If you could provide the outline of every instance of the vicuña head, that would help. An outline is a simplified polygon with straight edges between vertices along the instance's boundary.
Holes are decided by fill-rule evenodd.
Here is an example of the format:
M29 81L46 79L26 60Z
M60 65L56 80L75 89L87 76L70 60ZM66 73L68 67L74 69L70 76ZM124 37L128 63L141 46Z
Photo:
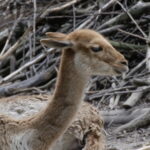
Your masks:
M48 38L41 40L41 43L50 47L61 48L63 50L59 72L55 91L51 101L50 100L46 108L35 116L31 118L17 121L4 115L0 115L0 122L3 122L0 125L0 149L7 150L18 150L48 150L52 145L64 132L68 127L76 114L81 103L83 96L85 87L90 75L119 75L128 70L127 64L127 60L118 52L113 48L105 38L98 33L92 30L84 29L82 30L78 30L66 35L61 33L47 33Z
M67 51L69 51L74 55L73 60L76 66L76 68L84 74L97 75L119 75L123 73L128 71L127 61L122 54L119 53L103 36L96 32L92 30L86 29L81 29L83 30L78 30L70 33L70 34L55 33L51 32L45 34L49 37L41 40L41 43L50 47L61 48Z

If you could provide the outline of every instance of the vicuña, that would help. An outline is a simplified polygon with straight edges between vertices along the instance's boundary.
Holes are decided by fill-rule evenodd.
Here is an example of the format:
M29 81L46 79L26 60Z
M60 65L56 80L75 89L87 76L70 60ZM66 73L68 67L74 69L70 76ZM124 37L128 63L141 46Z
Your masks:
M119 53L103 36L96 32L92 30L86 29L77 30L68 34L56 33L51 32L47 33L48 38L42 39L41 43L47 46L62 49L62 54L58 77L54 94L52 98L46 108L41 112L34 116L27 119L21 120L18 121L5 115L0 115L0 150L49 150L54 142L64 133L69 126L73 120L75 116L78 111L79 107L84 96L84 90L89 79L91 75L119 75L124 72L128 71L127 61L122 54Z

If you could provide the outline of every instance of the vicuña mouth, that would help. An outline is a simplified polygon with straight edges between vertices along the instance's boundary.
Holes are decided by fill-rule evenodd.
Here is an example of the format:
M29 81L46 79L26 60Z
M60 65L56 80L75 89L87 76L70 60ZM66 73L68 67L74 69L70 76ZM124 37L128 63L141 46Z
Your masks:
M118 74L120 74L128 72L128 67L126 66L123 68L114 68L114 71Z

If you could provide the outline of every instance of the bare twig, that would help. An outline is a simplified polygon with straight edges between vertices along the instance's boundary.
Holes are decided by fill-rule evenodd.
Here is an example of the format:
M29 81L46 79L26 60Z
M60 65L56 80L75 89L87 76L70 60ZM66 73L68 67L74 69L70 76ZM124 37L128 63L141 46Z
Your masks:
M147 42L147 38L145 38L139 35L128 32L121 29L119 29L117 30L128 35L138 38Z
M143 114L142 114L128 123L119 127L115 130L115 133L125 130L131 131L131 130L139 128L146 125L150 123L150 110L148 110L148 111Z
M73 0L69 2L61 6L60 6L53 8L49 8L45 11L42 13L40 17L43 18L47 15L52 12L57 12L66 8L67 8L80 1L81 0Z
M149 72L150 70L150 23L149 26L149 36L148 37L149 41L147 45L147 49L146 62L147 68Z
M144 2L138 1L138 3L132 7L130 8L128 12L134 17L140 16L141 15L145 12L149 11L150 6L150 2ZM129 20L129 16L125 13L123 13L119 14L119 15L115 17L110 19L110 20L107 21L98 28L98 30L99 30L112 26L116 24L120 24L124 21L125 21Z
M26 68L31 66L32 65L36 63L46 56L46 54L44 53L40 54L39 56L32 60L27 63L21 67L17 70L7 76L1 80L0 79L0 83L6 82L7 81L22 71ZM50 49L46 52L49 53L51 52L54 51L54 49Z
M141 32L144 38L147 38L147 36L138 24L128 10L117 0L117 2L127 14L136 26L139 31Z
M72 7L73 7L73 30L75 30L76 26L76 11L75 13L76 7L75 9L74 3Z
M131 69L129 73L126 75L126 79L133 74L146 63L146 59L145 59L141 61L138 65Z
M98 13L100 15L102 11L106 10L107 9L113 4L117 1L115 0L111 0L107 3L95 13ZM96 18L94 17L98 18L95 16L91 16L91 17L78 27L77 29L81 29L85 27L92 21L94 21L92 20Z
M0 61L2 61L12 54L15 50L16 51L17 48L24 42L24 38L25 38L29 31L29 29L27 30L26 31L19 39L15 44L12 45L14 46L12 46L8 49L6 53L5 53L1 56L0 57Z
M145 53L146 49L146 45L137 45L123 42L118 41L114 41L110 40L109 41L113 46L121 49L132 50L139 52L143 52L144 51Z
M34 8L33 21L33 55L35 55L36 43L36 22L37 10L37 6L36 2L37 4L36 0L33 0Z
M143 94L143 92L135 92L137 93L132 93L130 97L127 99L123 105L125 108L130 108L134 106L139 100L139 98L140 100ZM137 88L137 90L138 90L138 89Z
M22 13L17 20L15 22L9 35L2 50L0 56L1 57L4 53L6 50L8 46L8 44L10 40L15 29L18 23L21 19L23 17Z
M94 94L90 95L89 96L90 99L98 98L103 96L107 96L116 94L120 94L133 93L139 92L146 91L150 89L150 85L146 86L141 86L140 88L136 89L135 88L137 87L133 86L119 87L120 88L110 89L98 91L100 92L98 94L96 90L96 94L92 93ZM131 90L134 89L136 90Z

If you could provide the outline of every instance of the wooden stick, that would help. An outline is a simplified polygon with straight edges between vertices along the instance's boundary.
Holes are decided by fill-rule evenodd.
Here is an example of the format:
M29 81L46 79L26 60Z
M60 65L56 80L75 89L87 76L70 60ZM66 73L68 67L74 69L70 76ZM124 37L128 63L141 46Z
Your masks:
M23 17L22 13L17 20L15 22L9 35L2 50L0 54L0 57L3 55L6 50L8 46L8 44L10 40L15 29L18 23L21 19Z
M150 2L143 2L139 1L138 3L130 8L128 12L134 17L142 15L143 13L149 11L150 7ZM101 25L98 29L99 30L109 27L115 24L120 24L124 21L127 20L125 21L129 20L129 16L125 13L122 13L117 16L113 18Z
M117 2L127 14L129 17L133 22L136 26L138 30L142 33L144 38L147 38L147 36L138 24L128 10L117 0Z
M130 97L123 103L123 107L126 108L130 108L134 106L141 98L143 94L143 92L138 92L136 93L132 93ZM138 89L137 88L137 90L138 90Z
M149 33L148 40L149 38L148 42L149 41L147 44L147 48L146 61L146 66L149 72L150 70L150 23L149 25Z
M101 14L101 12L107 9L113 4L117 1L115 0L110 0L109 2L105 4L102 8L101 8L95 13ZM85 27L90 23L91 23L91 21L97 16L91 16L91 17L78 27L77 29L81 29Z
M25 38L29 31L30 30L26 30L26 31L19 39L15 44L8 49L6 53L5 53L1 56L0 57L0 61L2 61L12 54L12 53L16 51L19 46L24 42L24 38Z
M7 81L22 71L26 68L34 64L35 63L36 63L46 56L46 54L44 53L40 54L39 56L25 64L17 70L13 72L1 80L0 79L0 84ZM53 49L49 49L47 52L49 53L55 50Z
M114 132L116 133L120 132L124 130L130 131L147 125L150 123L150 110L147 110L146 112L140 115L139 116L128 123L117 128Z
M76 3L80 1L81 0L73 0L69 2L61 6L60 6L53 8L49 8L41 14L40 18L43 18L50 13L54 12L52 13L60 11L71 6Z

